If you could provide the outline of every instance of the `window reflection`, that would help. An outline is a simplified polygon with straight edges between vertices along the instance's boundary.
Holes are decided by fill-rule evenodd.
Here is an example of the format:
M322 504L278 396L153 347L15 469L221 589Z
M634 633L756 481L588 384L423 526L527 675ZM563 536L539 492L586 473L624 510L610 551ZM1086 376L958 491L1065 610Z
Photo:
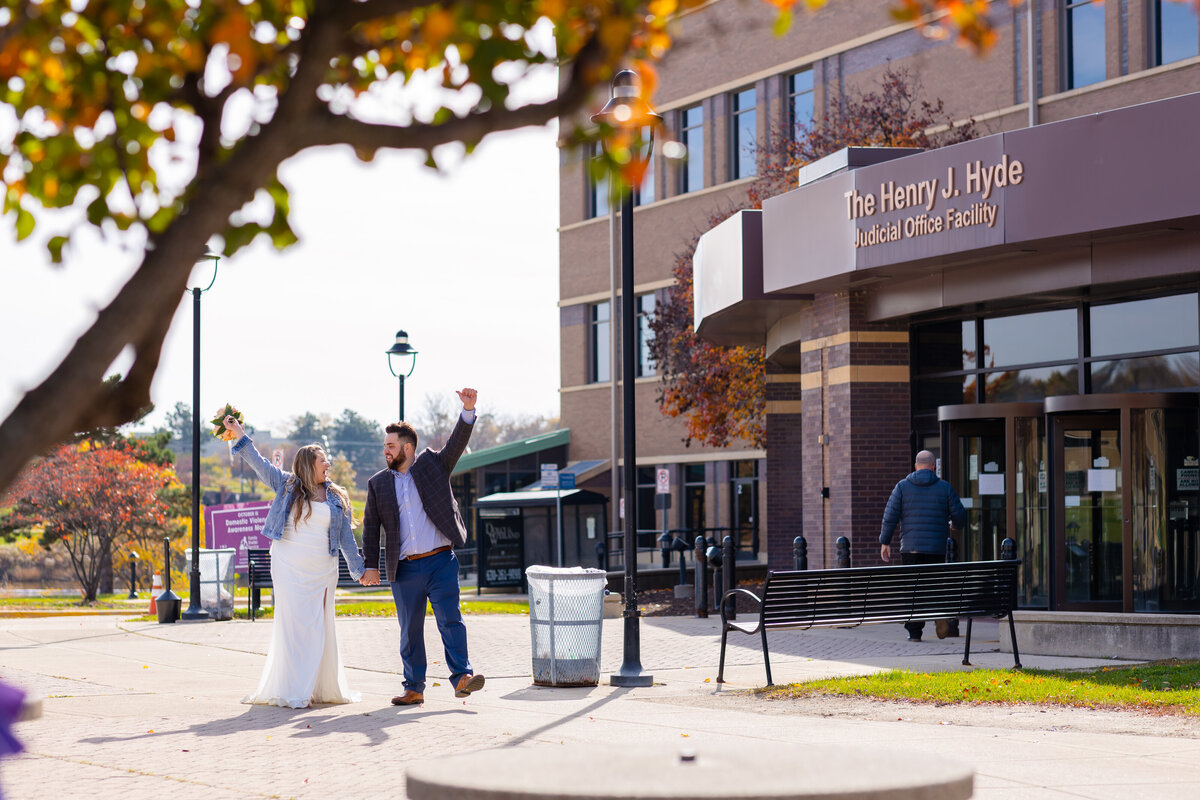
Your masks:
M1156 28L1155 32L1157 61L1160 65L1200 55L1200 12L1195 4L1170 0L1156 0Z
M1106 78L1105 57L1105 5L1099 0L1081 0L1065 3L1066 25L1066 67L1067 89L1078 88L1102 81Z
M1010 370L987 374L985 389L986 402L1038 401L1049 396L1071 395L1079 393L1078 378L1078 367L1052 367L1022 370Z
M1200 322L1196 294L1190 293L1123 303L1092 306L1090 313L1090 356L1100 356L1197 346L1200 342Z
M984 367L1003 366L1074 359L1078 353L1078 336L1077 313L1073 308L1013 316L984 319Z
M1200 387L1200 354L1192 352L1147 357L1094 362L1091 367L1092 393L1102 393L1139 392L1194 388Z

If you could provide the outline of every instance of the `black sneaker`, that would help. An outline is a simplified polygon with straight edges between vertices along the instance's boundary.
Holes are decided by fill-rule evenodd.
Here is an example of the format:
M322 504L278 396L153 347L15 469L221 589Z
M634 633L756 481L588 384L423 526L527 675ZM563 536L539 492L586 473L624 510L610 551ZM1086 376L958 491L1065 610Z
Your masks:
M910 635L907 640L911 642L918 642L922 641L921 635Z

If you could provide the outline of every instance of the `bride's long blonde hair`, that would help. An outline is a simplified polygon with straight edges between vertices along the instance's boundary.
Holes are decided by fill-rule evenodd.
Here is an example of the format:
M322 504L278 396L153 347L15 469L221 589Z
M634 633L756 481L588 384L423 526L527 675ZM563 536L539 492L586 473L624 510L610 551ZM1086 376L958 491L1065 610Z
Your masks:
M294 486L296 498L293 504L293 527L301 521L301 514L306 521L311 515L311 505L321 486L316 479L316 462L326 454L320 445L310 444L300 448L295 455L292 466L292 476L288 481ZM352 528L356 523L347 490L330 480L326 487L327 493L331 493L340 500L343 510L349 520Z

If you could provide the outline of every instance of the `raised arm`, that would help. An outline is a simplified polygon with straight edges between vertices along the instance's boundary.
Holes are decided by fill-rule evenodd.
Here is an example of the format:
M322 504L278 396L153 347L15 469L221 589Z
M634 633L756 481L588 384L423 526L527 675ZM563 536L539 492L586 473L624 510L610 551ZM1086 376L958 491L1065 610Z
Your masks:
M440 459L447 473L452 473L457 462L465 450L473 429L477 396L477 390L470 388L465 388L457 393L463 404L463 412L446 443L438 453Z
M233 416L227 416L224 421L225 427L235 432L239 437L232 449L233 453L242 457L251 467L261 480L277 492L282 489L289 474L277 467L260 454L240 423Z

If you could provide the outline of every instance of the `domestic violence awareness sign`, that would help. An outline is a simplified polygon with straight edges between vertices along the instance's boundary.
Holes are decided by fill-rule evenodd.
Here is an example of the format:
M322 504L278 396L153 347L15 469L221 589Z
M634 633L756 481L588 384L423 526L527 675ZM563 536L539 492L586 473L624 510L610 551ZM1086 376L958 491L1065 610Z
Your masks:
M212 548L235 548L237 552L234 570L248 570L247 548L269 548L271 542L262 532L270 505L270 500L209 506L205 507L205 524L207 547Z

